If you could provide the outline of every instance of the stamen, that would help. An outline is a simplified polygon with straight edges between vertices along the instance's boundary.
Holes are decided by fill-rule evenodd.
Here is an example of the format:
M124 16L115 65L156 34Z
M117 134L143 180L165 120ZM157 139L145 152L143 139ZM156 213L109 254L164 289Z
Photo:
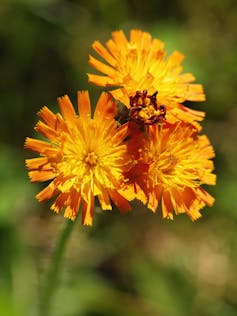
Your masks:
M86 155L84 160L89 166L94 167L97 163L98 159L97 155L93 152L91 152Z
M162 105L158 106L157 101L157 97L158 91L151 95L147 95L147 90L142 90L144 91L137 91L135 95L136 96L130 96L130 120L134 121L139 124L154 125L152 124L158 123L162 123L165 118L166 113L166 109L165 105Z

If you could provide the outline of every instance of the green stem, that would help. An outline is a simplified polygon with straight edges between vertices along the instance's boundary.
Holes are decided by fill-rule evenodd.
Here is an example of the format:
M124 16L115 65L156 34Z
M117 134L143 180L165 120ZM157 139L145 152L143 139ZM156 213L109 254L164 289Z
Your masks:
M44 288L43 286L43 291L41 296L39 316L49 316L54 295L56 287L57 287L59 279L60 270L62 265L63 257L68 239L74 225L74 221L68 220L64 228L56 246L56 248L52 258L51 266L50 267L47 275L46 284Z

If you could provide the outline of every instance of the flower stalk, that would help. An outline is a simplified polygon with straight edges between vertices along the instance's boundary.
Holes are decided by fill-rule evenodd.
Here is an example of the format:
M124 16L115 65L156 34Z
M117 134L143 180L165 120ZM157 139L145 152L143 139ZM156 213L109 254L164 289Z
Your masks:
M51 315L51 309L55 292L58 284L59 280L60 271L62 267L63 259L67 244L69 238L71 234L75 221L67 220L67 221L56 246L55 251L52 258L51 264L49 268L48 273L46 273L45 285L42 289L42 292L40 297L39 312L39 316L47 316Z

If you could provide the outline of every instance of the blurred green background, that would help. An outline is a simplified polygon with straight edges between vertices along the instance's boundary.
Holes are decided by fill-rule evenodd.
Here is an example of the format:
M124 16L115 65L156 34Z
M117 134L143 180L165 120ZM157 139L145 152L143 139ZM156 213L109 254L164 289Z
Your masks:
M86 73L94 71L88 65L88 54L92 52L91 43L97 39L104 43L110 36L111 30L124 29L127 35L130 28L137 28L148 31L165 42L168 53L176 49L185 54L184 68L194 73L198 82L204 85L207 96L206 103L191 105L197 109L205 110L207 114L203 130L210 138L216 150L215 166L218 177L217 187L207 188L216 198L215 206L202 210L203 216L198 222L193 223L185 216L176 217L173 222L161 219L160 213L154 214L135 202L132 213L124 216L117 211L95 214L94 227L82 227L79 218L68 244L59 286L56 293L52 311L52 316L126 316L130 315L147 316L237 316L237 275L236 271L237 257L237 203L235 198L237 193L237 111L236 102L237 74L237 2L233 0L186 1L134 0L0 0L0 87L1 91L0 162L0 316L37 316L39 289L45 271L48 267L58 237L66 219L49 212L50 203L40 204L33 197L44 185L30 184L24 165L24 159L32 154L23 150L25 136L36 136L32 128L37 121L36 113L44 104L56 110L56 98L67 93L75 103L77 90L89 89L92 100L96 101L101 89L88 85Z

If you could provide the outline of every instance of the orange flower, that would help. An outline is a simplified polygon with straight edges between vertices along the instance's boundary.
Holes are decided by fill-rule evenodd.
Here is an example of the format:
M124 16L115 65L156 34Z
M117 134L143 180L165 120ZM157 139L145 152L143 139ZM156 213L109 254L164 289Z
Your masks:
M164 105L167 109L167 120L172 123L182 120L189 122L193 122L193 120L201 121L204 117L204 112L189 109L182 104L184 101L204 101L205 97L202 85L198 84L191 84L196 78L190 73L182 73L182 68L181 63L184 57L181 53L174 51L167 59L165 56L164 43L158 39L152 39L151 34L137 30L131 30L129 42L122 31L117 31L112 33L112 39L108 40L105 48L99 41L95 41L92 46L95 51L103 58L106 63L103 63L90 55L89 63L100 72L105 75L88 74L89 82L99 86L120 87L111 91L114 98L125 104L129 108L129 98L134 96L137 91L147 91L150 96L157 92L158 105Z
M108 94L102 93L95 110L94 118L91 118L91 111L89 95L87 91L78 93L78 109L80 116L77 115L71 102L67 95L58 99L58 103L62 114L54 114L45 106L39 113L39 117L43 120L38 122L35 128L39 133L46 137L49 141L44 141L30 138L26 138L25 147L39 153L41 157L26 160L26 165L29 171L29 176L32 182L46 181L51 180L48 186L45 188L36 196L39 201L45 201L57 195L57 197L51 208L57 213L66 207L64 216L74 220L78 213L82 204L82 222L86 225L92 225L93 214L94 210L94 197L97 196L103 210L112 210L110 198L120 210L125 212L131 209L127 199L133 199L132 195L125 192L125 180L123 174L129 167L130 161L127 155L127 150L126 145L123 141L127 134L127 125L119 126L114 119L116 112L116 105Z
M130 183L134 186L134 190L138 197L143 191L147 197L142 199L143 203L147 203L149 208L155 213L161 200L161 205L163 217L173 219L173 210L176 214L183 213L187 213L193 221L201 216L200 211L206 204L210 206L214 203L214 198L207 193L200 185L205 184L214 185L216 181L216 176L212 174L213 168L213 163L210 159L214 157L214 151L206 135L198 136L197 131L193 126L181 122L171 125L166 123L161 125L151 125L146 127L147 134L143 137L141 133L130 140L129 150L135 159L137 159L137 164L129 171L127 175L130 179Z

